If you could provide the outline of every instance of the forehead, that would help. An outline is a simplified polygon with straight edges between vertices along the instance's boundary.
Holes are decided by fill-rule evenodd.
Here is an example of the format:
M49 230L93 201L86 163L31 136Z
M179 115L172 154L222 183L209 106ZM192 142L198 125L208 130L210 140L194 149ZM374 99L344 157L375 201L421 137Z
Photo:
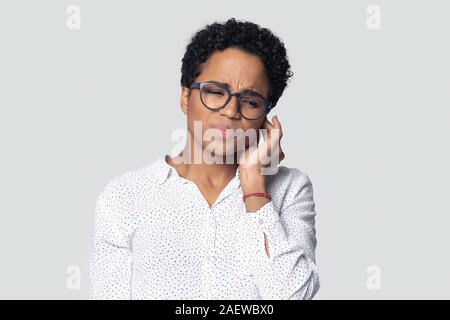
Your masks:
M202 71L197 80L199 81L214 80L228 83L230 87L235 89L251 87L256 88L265 92L268 84L265 67L261 60L256 56L234 48L227 48L226 50L213 53L202 67Z

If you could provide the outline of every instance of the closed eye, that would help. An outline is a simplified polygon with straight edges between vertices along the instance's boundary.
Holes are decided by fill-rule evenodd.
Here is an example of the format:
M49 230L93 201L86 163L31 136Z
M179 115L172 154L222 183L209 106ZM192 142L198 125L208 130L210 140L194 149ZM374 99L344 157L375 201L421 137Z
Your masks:
M223 95L223 92L222 91L208 90L207 91L208 94Z

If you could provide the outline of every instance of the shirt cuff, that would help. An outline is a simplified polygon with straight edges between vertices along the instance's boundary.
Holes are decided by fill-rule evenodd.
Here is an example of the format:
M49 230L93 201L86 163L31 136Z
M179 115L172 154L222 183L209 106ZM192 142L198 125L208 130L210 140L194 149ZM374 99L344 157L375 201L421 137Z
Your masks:
M279 211L274 205L273 201L269 201L259 209L254 212L247 212L245 213L251 225L255 237L257 256L258 260L264 264L272 264L275 258L281 254L289 250L289 246L284 228L280 218ZM264 234L266 234L268 242L268 250L271 257L268 257L265 249L265 243Z

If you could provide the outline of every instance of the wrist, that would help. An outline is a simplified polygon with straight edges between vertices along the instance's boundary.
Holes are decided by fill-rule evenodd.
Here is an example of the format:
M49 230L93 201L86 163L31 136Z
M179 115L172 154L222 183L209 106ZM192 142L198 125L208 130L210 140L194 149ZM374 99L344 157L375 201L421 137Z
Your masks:
M256 197L249 197L245 199L245 203L246 211L249 212L255 212L261 208L266 204L272 200L270 200L264 197L254 196Z
M241 187L244 193L259 192L266 192L265 180L265 176L260 175L259 173L245 171L240 173L240 179Z
M266 192L265 182L259 182L251 181L253 182L246 184L242 184L241 182L241 186L243 194L244 195L249 193L260 192Z

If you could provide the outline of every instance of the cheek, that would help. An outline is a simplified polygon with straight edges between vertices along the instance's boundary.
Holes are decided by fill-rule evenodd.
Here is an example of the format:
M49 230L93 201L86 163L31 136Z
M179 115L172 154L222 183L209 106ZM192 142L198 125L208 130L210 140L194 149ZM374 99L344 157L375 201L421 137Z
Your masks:
M265 121L265 118L263 118L263 119L258 121L258 123L257 128L260 129L261 129Z
M200 97L192 96L191 97L189 101L189 105L188 114L190 114L193 119L206 121L211 115L214 112L203 106L203 105L199 98Z
M243 143L245 147L246 148L250 146L250 144L258 142L260 134L260 127L262 124L262 122L255 122L245 121L243 124L242 128L245 133L245 138L243 139L242 135L241 138L241 143Z
M244 130L252 130L259 131L261 128L263 124L262 120L257 122L248 122L244 123Z
M189 107L187 113L188 128L194 127L194 121L200 121L205 122L205 112L204 108L194 101L193 97L191 97L189 101Z
M209 122L210 117L213 112L207 109L200 105L191 102L188 111L187 116L187 120L188 124L187 125L189 133L193 139L202 144L204 144L203 139L203 135L208 128Z

